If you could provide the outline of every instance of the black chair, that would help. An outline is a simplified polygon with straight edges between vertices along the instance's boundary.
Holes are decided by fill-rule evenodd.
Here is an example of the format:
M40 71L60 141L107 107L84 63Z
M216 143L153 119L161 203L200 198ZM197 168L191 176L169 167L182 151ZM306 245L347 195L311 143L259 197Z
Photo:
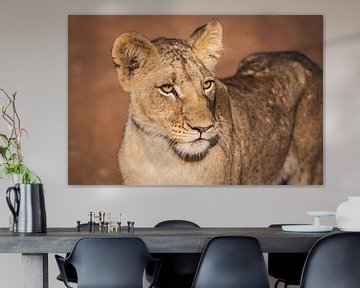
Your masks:
M70 287L65 270L65 262L73 265L76 271L78 283L76 287L81 288L99 287L104 288L143 288L143 275L144 271L148 265L157 261L151 257L145 244L140 238L104 238L83 238L78 241L73 250L68 257L64 258L58 255L55 256L60 272L61 276L66 287ZM154 282L158 271L159 265L157 265L154 274ZM149 286L152 287L153 283Z
M277 288L280 283L283 283L285 288L289 285L300 285L300 281L302 272L307 255L307 253L268 253L268 274L277 280L275 283L274 288ZM280 228L283 224L273 224L268 227L273 228Z
M300 288L356 288L360 287L360 232L348 232L329 235L322 238L316 242L310 251L306 261L301 281Z
M192 284L196 271L201 255L200 253L158 253L154 254L151 254L155 257L162 260L162 266L155 284L155 288L190 288ZM165 228L200 228L198 225L190 221L184 220L167 220L159 223L154 227L160 229ZM153 272L153 268L151 265L147 270L147 278L148 280L152 279Z
M77 283L77 274L75 269L73 265L67 262L65 262L64 265L64 272L66 276L68 282L75 283ZM64 282L64 281L62 277L60 273L56 278L58 280ZM66 256L67 258L69 254L67 254Z
M67 277L68 282L75 283L77 283L77 274L75 269L74 266L69 263L65 262L64 266L65 268L65 273ZM80 225L81 229L89 229L89 224L87 223L83 223ZM56 279L60 281L64 282L62 278L61 274L59 274ZM98 229L99 225L98 223L95 223L95 229L99 230ZM67 253L66 256L67 258L69 255L69 253Z
M269 288L267 273L261 248L257 239L252 237L244 236L221 236L210 239L202 255L195 277L192 288Z

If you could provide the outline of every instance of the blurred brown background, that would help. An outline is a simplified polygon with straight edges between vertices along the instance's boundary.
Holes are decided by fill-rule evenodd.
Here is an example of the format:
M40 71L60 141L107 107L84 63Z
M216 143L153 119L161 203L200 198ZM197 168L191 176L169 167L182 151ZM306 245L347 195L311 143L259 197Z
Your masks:
M117 165L117 152L122 136L122 132L127 118L128 95L122 90L117 80L116 73L112 63L111 52L112 43L119 34L126 32L138 32L151 39L162 36L174 38L186 38L198 27L215 18L219 19L223 26L224 34L223 42L225 48L217 68L217 76L221 78L232 75L235 71L240 59L254 52L267 51L296 50L301 51L322 67L323 63L323 16L185 16L80 16L74 15L68 17L68 184L75 185L110 184L115 185L121 183Z

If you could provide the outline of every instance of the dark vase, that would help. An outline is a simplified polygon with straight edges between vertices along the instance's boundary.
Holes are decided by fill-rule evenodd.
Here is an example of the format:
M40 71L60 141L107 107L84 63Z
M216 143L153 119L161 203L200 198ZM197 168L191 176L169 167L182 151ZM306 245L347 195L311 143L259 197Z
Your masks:
M15 186L9 187L6 192L6 200L9 207L13 216L13 231L23 233L43 233L47 232L45 203L43 185L41 184L15 184Z

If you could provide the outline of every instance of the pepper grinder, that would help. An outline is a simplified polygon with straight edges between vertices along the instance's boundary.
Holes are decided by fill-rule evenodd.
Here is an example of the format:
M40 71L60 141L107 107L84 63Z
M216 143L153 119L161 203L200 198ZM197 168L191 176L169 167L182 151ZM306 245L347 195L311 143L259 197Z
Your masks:
M81 221L78 220L77 223L77 232L80 232L80 227Z
M93 222L93 212L90 211L88 214L89 218L88 224L89 228L89 232L93 232L92 231L93 224L92 226Z

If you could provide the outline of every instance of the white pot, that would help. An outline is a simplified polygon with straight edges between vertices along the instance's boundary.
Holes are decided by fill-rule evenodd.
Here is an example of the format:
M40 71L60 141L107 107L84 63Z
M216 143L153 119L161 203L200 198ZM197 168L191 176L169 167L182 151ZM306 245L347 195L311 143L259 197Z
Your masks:
M10 173L9 176L9 186L15 186L15 184L22 183L22 176L23 175L19 174ZM9 231L13 231L13 224L14 218L12 213L10 211L9 216Z
M348 197L348 200L340 204L337 209L336 214L336 223L338 228L343 231L360 231L360 196L355 196L357 197Z
M14 174L12 173L8 175L10 176L9 181L11 186L14 186L15 184L22 183L22 175L20 174Z

